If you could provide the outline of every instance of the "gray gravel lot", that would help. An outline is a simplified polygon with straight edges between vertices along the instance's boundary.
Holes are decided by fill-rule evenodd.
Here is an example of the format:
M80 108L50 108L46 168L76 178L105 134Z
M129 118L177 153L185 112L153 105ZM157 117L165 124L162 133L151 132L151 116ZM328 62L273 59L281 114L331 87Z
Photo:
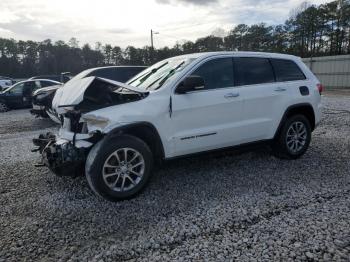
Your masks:
M323 121L313 134L313 139L309 150L301 159L293 161L275 159L264 147L258 151L242 153L234 151L172 161L167 163L156 171L150 183L144 192L134 199L117 203L108 202L93 195L84 178L57 178L44 168L38 169L32 166L39 156L30 152L32 138L42 132L58 130L49 120L35 119L25 110L12 111L0 115L0 261L58 261L113 261L126 260L135 261L198 260L219 261L223 260L254 261L288 260L329 261L350 261L350 97L330 96L323 99L325 108Z

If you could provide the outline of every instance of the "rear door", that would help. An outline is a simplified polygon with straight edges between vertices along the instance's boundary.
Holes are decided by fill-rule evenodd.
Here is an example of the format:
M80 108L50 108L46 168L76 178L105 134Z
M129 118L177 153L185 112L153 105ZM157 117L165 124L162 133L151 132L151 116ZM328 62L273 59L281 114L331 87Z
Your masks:
M171 121L173 136L173 140L175 143L175 149L174 156L181 155L218 148L229 146L239 143L240 135L240 123L242 112L242 100L238 90L234 86L233 63L232 57L227 57L223 58L216 58L205 62L195 69L188 75L195 75L200 76L204 79L205 85L204 89L184 94L175 94L172 98L172 114Z
M252 142L271 138L273 136L279 116L281 112L289 100L290 89L282 82L276 82L272 65L269 58L259 57L235 57L234 61L235 75L235 84L240 88L240 93L244 100L243 110L242 139L242 143Z

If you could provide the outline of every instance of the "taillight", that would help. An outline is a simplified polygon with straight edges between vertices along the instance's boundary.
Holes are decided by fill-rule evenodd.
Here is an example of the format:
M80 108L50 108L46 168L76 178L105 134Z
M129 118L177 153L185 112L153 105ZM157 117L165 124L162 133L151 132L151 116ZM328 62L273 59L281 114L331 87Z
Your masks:
M324 86L322 84L318 83L317 86L317 88L320 94L322 94L322 93L324 90Z

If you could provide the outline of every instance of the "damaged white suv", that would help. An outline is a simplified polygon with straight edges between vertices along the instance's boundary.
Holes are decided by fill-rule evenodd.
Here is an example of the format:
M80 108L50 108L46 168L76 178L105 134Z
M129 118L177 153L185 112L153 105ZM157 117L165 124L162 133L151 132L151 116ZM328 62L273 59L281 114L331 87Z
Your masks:
M140 192L150 178L153 164L158 161L200 152L264 141L270 144L276 156L295 160L306 152L311 139L311 133L320 120L322 86L317 79L298 57L278 54L245 52L215 52L192 54L175 57L159 62L139 74L125 84L96 77L88 77L68 83L59 90L54 98L53 105L62 117L62 126L57 136L50 134L42 135L33 141L42 155L43 163L58 175L76 176L85 172L89 184L93 191L99 195L113 201L129 198Z

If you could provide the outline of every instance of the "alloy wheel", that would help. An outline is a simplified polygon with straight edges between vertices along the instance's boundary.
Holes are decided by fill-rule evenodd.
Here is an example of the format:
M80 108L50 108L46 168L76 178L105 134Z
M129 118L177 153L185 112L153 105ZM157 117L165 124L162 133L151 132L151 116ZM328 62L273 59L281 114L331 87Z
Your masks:
M301 151L304 147L306 143L307 139L307 130L305 125L303 122L297 121L298 122L293 122L290 126L287 131L286 139L286 143L289 150L293 153L297 153Z
M141 153L134 149L130 148L121 148L110 154L105 162L103 168L103 179L106 184L111 190L119 192L123 192L128 191L134 188L141 181L145 171L145 161Z

